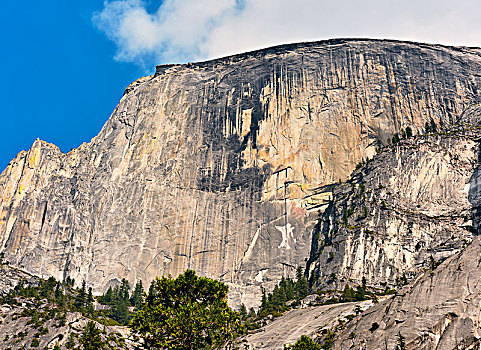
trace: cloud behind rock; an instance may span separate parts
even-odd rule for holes
[[[284,43],[317,40],[339,37],[357,37],[386,38],[458,45],[481,46],[481,24],[476,15],[481,12],[481,3],[471,0],[455,3],[447,0],[403,1],[380,0],[366,1],[342,0],[335,1],[313,0],[295,1],[283,0],[166,0],[154,11],[149,12],[147,4],[141,0],[104,1],[104,8],[93,15],[92,20],[96,27],[117,45],[116,60],[135,63],[144,66],[151,66],[157,63],[193,61],[218,57]]]

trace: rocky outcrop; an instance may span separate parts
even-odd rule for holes
[[[467,248],[448,259],[433,271],[428,271],[413,283],[398,292],[395,296],[376,305],[354,320],[343,332],[335,343],[334,349],[394,349],[399,342],[400,335],[405,338],[406,349],[481,349],[480,317],[481,301],[481,238],[477,236]],[[372,327],[375,323],[379,327]]]
[[[26,300],[16,305],[0,305],[0,349],[53,349],[57,345],[63,350],[65,349],[80,348],[80,341],[84,329],[89,319],[76,312],[65,312],[59,315],[51,316],[52,305],[47,303],[41,303],[37,305],[32,304],[30,300]],[[128,327],[114,326],[106,326],[96,323],[96,327],[102,331],[101,338],[107,344],[109,349],[134,349],[135,343],[128,339],[129,333]],[[42,315],[35,320],[29,316],[27,310],[34,308],[37,312],[37,316]]]
[[[396,285],[396,280],[403,274],[409,278],[421,270],[439,262],[462,249],[479,231],[479,217],[476,213],[479,199],[478,163],[481,134],[477,127],[471,125],[423,136],[413,137],[386,148],[360,169],[354,172],[350,180],[345,183],[336,185],[331,189],[333,194],[329,206],[316,227],[309,264],[311,280],[321,286],[342,288],[347,281],[361,284],[363,276],[371,286],[381,287]]]
[[[132,84],[99,134],[92,141],[64,155],[53,145],[37,140],[29,151],[20,153],[0,176],[0,249],[11,262],[33,273],[62,279],[69,275],[79,281],[85,279],[98,293],[125,276],[133,283],[141,278],[147,284],[154,276],[169,273],[176,275],[188,268],[229,283],[237,302],[254,305],[262,283],[268,287],[282,276],[293,275],[296,267],[305,265],[319,213],[329,205],[330,188],[322,186],[347,179],[357,163],[374,155],[376,148],[386,144],[393,134],[408,126],[417,134],[421,133],[426,122],[448,125],[456,123],[456,116],[481,99],[481,56],[479,50],[389,41],[365,40],[333,40],[320,42],[282,46],[207,62],[157,67],[156,74]],[[414,235],[429,243],[426,227],[419,225],[412,228]],[[396,250],[395,257],[415,264],[419,259]],[[462,168],[460,174],[446,175],[456,181],[465,181],[469,169]],[[462,151],[460,162],[470,162],[474,151],[467,149]],[[374,267],[384,265],[386,258],[372,253]],[[472,142],[452,144],[453,149],[473,146]],[[469,204],[459,197],[456,203],[469,212]],[[386,279],[395,275],[382,267]],[[434,163],[439,165],[442,159],[433,155]]]
[[[0,298],[5,296],[11,291],[18,285],[20,281],[27,286],[36,286],[39,282],[39,278],[31,275],[21,270],[8,266],[9,265],[0,264]]]
[[[306,335],[312,338],[316,341],[322,341],[323,335],[323,331],[332,330],[344,323],[356,315],[356,306],[362,311],[372,306],[372,301],[363,301],[356,303],[344,303],[340,304],[315,306],[291,310],[286,313],[281,317],[276,319],[245,337],[250,347],[257,350],[266,349],[272,350],[277,349],[284,349],[284,345],[294,344],[302,335]]]

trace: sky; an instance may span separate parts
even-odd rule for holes
[[[87,142],[98,133],[122,96],[124,88],[137,78],[154,73],[156,64],[190,62],[220,57],[285,43],[320,40],[334,38],[382,38],[481,47],[481,1],[477,0],[329,0],[166,0],[162,1],[122,0],[113,1],[79,0],[21,1],[4,2],[0,14],[2,82],[0,86],[1,119],[0,138],[0,172],[20,150],[27,150],[37,137],[55,144],[64,152]]]

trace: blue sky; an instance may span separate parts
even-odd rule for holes
[[[317,40],[340,37],[360,37],[387,38],[457,45],[481,46],[481,2],[477,0],[454,1],[450,0],[329,0],[166,0],[162,1],[124,0],[111,1],[77,0],[61,1],[57,0],[43,1],[4,2],[0,16],[2,81],[0,93],[2,127],[0,131],[0,172],[20,150],[27,150],[37,137],[55,144],[64,152],[89,140],[97,134],[115,107],[129,83],[154,71],[155,64],[192,61],[218,57],[283,43]]]
[[[2,53],[0,57],[2,73],[2,82],[0,86],[1,115],[2,125],[0,129],[0,172],[4,169],[10,160],[14,158],[19,151],[28,149],[37,137],[56,144],[65,152],[94,137],[108,118],[123,94],[123,89],[132,81],[143,75],[144,71],[135,64],[115,61],[115,44],[108,40],[92,23],[91,18],[94,11],[102,9],[103,1],[55,0],[47,1],[9,1],[2,4],[0,25],[2,34]]]

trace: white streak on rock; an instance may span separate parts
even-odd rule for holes
[[[293,237],[293,228],[289,222],[286,226],[274,226],[281,232],[282,236],[282,241],[278,248],[284,248],[287,250],[291,249],[290,248],[288,241],[289,235],[292,239]]]

